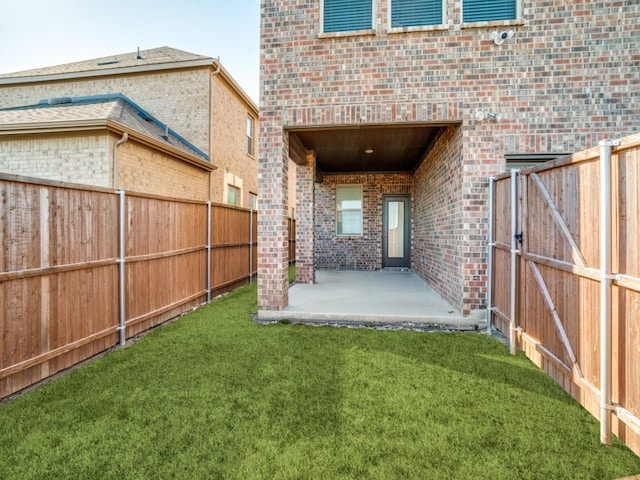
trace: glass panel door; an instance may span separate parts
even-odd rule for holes
[[[383,200],[383,267],[399,267],[410,268],[410,198],[407,196],[385,196]]]

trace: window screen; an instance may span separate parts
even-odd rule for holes
[[[335,32],[361,30],[372,29],[372,0],[324,0],[324,7],[323,18],[324,32]]]
[[[443,24],[442,20],[443,0],[391,0],[391,27],[404,27]]]
[[[471,22],[488,21],[516,19],[516,0],[463,0],[463,22]]]

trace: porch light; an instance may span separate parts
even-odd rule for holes
[[[367,154],[371,154],[373,153],[373,149],[369,148],[368,148],[363,151]]]

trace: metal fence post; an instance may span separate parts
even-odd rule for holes
[[[249,242],[249,278],[251,284],[253,280],[253,273],[252,275],[253,269],[253,206],[251,206],[250,209],[249,221],[250,225],[249,231],[250,235]]]
[[[602,140],[600,144],[600,265],[601,272],[600,293],[600,431],[600,440],[602,444],[611,445],[612,401],[611,396],[612,384],[611,379],[612,361],[611,356],[612,328],[611,324],[612,316],[611,307],[612,285],[612,238],[611,231],[612,227],[611,214],[611,155],[612,147],[619,145],[619,141],[609,140]]]
[[[494,233],[494,199],[495,177],[490,175],[489,180],[489,185],[488,202],[489,206],[488,217],[488,231],[487,268],[487,332],[488,336],[492,334],[493,297],[492,283],[493,281],[493,263]]]
[[[211,214],[212,208],[211,201],[207,199],[207,233],[206,256],[206,263],[207,261],[206,270],[206,300],[208,304],[211,300],[211,222]]]
[[[510,353],[516,355],[516,342],[515,335],[516,331],[517,299],[517,255],[519,251],[517,247],[517,193],[517,182],[518,170],[511,170],[511,238],[510,261],[510,324],[509,331]]]
[[[126,224],[125,219],[125,190],[118,190],[119,202],[119,231],[118,252],[119,280],[119,327],[118,325],[120,347],[126,344],[126,306],[125,297],[126,293],[125,258],[126,253],[125,244],[125,228]]]

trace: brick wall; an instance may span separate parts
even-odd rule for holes
[[[207,201],[209,192],[209,172],[134,141],[130,140],[118,147],[117,157],[118,161],[118,188],[140,192],[197,200]]]
[[[462,133],[460,127],[453,126],[448,128],[441,134],[415,174],[413,212],[414,225],[412,267],[420,276],[437,289],[446,300],[455,305],[461,305],[463,301],[463,287],[460,282],[465,257],[463,253],[469,242],[464,241],[468,234],[468,229],[464,228],[462,210],[463,204],[462,169],[463,165],[462,150]]]
[[[37,104],[42,99],[66,96],[86,96],[113,93],[122,93],[185,138],[205,152],[209,151],[209,130],[210,68],[201,68],[197,70],[179,70],[164,72],[153,72],[141,74],[118,75],[38,83],[30,83],[18,85],[0,86],[0,108]]]
[[[252,155],[247,154],[247,141],[246,128],[247,118],[250,114],[254,120],[254,148],[257,147],[258,120],[254,112],[250,111],[245,102],[231,88],[219,74],[213,77],[213,115],[215,126],[213,130],[212,153],[212,162],[219,168],[212,173],[212,189],[211,200],[215,202],[226,203],[227,199],[225,194],[230,176],[234,178],[234,186],[241,187],[242,207],[249,207],[249,193],[258,194],[257,167],[257,159],[256,152]]]
[[[412,174],[326,174],[322,183],[315,186],[315,243],[316,267],[322,269],[355,270],[379,270],[382,266],[382,222],[383,194],[412,194]],[[336,185],[348,185],[362,185],[363,203],[363,234],[359,236],[337,236],[336,231]],[[298,225],[303,222],[298,218]]]
[[[211,201],[226,203],[226,190],[225,175],[230,174],[242,180],[242,206],[249,207],[249,193],[257,194],[257,152],[252,156],[247,154],[246,119],[250,109],[244,101],[220,75],[212,76],[211,67],[201,67],[194,69],[185,69],[56,81],[50,82],[0,86],[0,108],[37,104],[42,99],[65,96],[85,96],[112,93],[122,93],[203,151],[209,153],[211,161],[220,168],[211,173]],[[256,112],[251,112],[255,121],[255,136],[259,127]],[[170,190],[172,186],[165,186],[162,190]]]
[[[9,173],[61,181],[89,184],[106,187],[110,186],[112,179],[111,165],[109,154],[109,137],[106,133],[99,135],[80,135],[56,137],[40,136],[28,138],[2,139],[0,143],[0,171]]]
[[[522,20],[462,25],[460,0],[447,1],[446,26],[392,30],[388,28],[388,1],[375,2],[376,29],[366,35],[320,34],[320,2],[307,0],[262,0],[261,116],[268,119],[260,157],[265,181],[282,168],[279,150],[283,128],[411,122],[457,122],[462,126],[449,138],[455,145],[444,148],[455,152],[460,193],[451,206],[447,204],[451,191],[423,178],[415,188],[436,190],[419,196],[457,210],[457,220],[433,225],[442,231],[426,235],[427,224],[413,241],[427,241],[435,250],[446,250],[445,239],[455,229],[458,245],[453,268],[420,266],[418,271],[466,313],[484,305],[486,213],[486,178],[503,169],[505,153],[548,153],[571,152],[594,146],[603,138],[624,136],[636,132],[640,123],[640,2],[625,0],[609,2],[592,1],[536,0],[523,2]],[[516,35],[499,46],[493,43],[490,32],[512,28]],[[484,110],[501,114],[500,119],[476,120],[476,113]],[[279,265],[278,253],[265,247],[272,264]],[[437,212],[420,211],[424,219],[436,219]],[[422,168],[442,168],[449,159],[442,157],[436,166]]]
[[[289,161],[289,181],[288,185],[290,196],[292,192],[299,202],[296,207],[296,217],[301,225],[314,225],[315,205],[315,181],[316,157],[312,153],[307,155],[305,166],[298,166]],[[314,228],[296,228],[296,282],[310,284],[315,282],[315,270],[316,266],[315,249],[315,235]],[[295,174],[291,175],[292,170]]]

